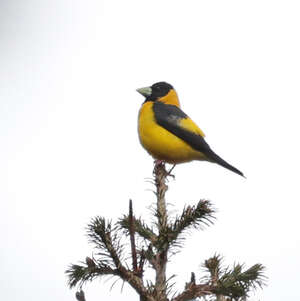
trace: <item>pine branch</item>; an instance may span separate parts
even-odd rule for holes
[[[209,272],[210,276],[211,277],[205,277],[207,280],[211,282],[213,286],[217,286],[217,283],[220,277],[220,275],[222,272],[221,261],[222,263],[222,257],[219,255],[215,254],[214,256],[204,262],[204,268]]]
[[[69,280],[69,287],[72,288],[79,284],[80,287],[88,281],[93,281],[96,277],[100,277],[105,275],[109,275],[118,276],[125,281],[129,283],[130,286],[136,290],[139,295],[143,297],[143,300],[151,301],[155,301],[151,296],[151,292],[146,288],[145,288],[141,279],[132,272],[128,270],[123,267],[116,269],[112,269],[111,267],[103,265],[104,266],[100,266],[100,263],[93,267],[78,265],[71,265],[69,269],[65,272],[68,276]]]
[[[205,261],[204,266],[210,274],[210,278],[206,277],[209,281],[213,288],[213,291],[217,296],[220,295],[226,296],[237,300],[240,298],[247,297],[250,290],[260,288],[265,285],[265,277],[263,274],[264,268],[261,264],[257,264],[244,271],[243,270],[243,265],[239,264],[234,265],[232,269],[222,267],[222,258],[220,255],[216,255],[209,259]]]
[[[196,206],[189,206],[185,207],[181,216],[176,218],[176,219],[172,226],[172,230],[177,233],[180,233],[186,229],[193,227],[197,229],[197,228],[203,226],[201,225],[205,225],[207,226],[213,223],[212,220],[214,218],[213,213],[215,213],[209,200],[200,200]]]
[[[214,288],[218,286],[218,281],[222,272],[221,269],[221,265],[222,257],[219,255],[215,254],[214,256],[209,259],[205,261],[204,265],[209,272],[210,276],[211,277],[206,277],[208,278],[208,282],[210,282]],[[225,297],[223,295],[217,294],[216,295],[216,301],[226,301]]]
[[[113,228],[110,221],[107,222],[104,218],[100,217],[95,217],[92,221],[88,226],[88,237],[90,238],[90,242],[93,242],[100,251],[102,251],[97,254],[102,256],[102,262],[106,262],[110,264],[113,263],[117,269],[121,267],[121,258],[124,247],[121,243],[120,235],[117,231],[116,227]]]
[[[153,244],[155,243],[157,239],[157,235],[153,232],[153,230],[146,225],[146,224],[141,218],[137,219],[134,217],[133,216],[133,221],[135,230],[137,234],[141,237],[148,241],[149,241]],[[119,222],[120,227],[126,230],[126,234],[129,235],[130,224],[128,215],[124,215],[123,218],[120,219]]]
[[[253,289],[261,288],[265,283],[265,278],[263,275],[264,268],[261,264],[257,264],[251,267],[245,271],[243,271],[243,265],[237,264],[231,270],[227,269],[219,280],[218,284],[214,291],[216,294],[220,294],[236,299],[243,297],[247,297],[250,290]]]
[[[78,283],[81,287],[84,283],[88,281],[92,281],[94,278],[99,277],[105,275],[115,275],[115,276],[119,275],[119,271],[117,269],[113,269],[110,267],[106,265],[94,266],[96,267],[91,268],[87,266],[78,265],[72,264],[66,272],[67,276],[68,274],[69,281],[68,283],[70,288],[74,288]]]
[[[167,232],[169,244],[174,244],[172,245],[181,246],[178,243],[178,239],[182,238],[182,234],[187,230],[192,227],[196,228],[200,228],[203,226],[208,226],[213,223],[214,215],[215,211],[212,207],[211,203],[207,200],[200,200],[196,206],[187,206],[183,211],[180,217],[178,215],[174,222],[169,225]]]
[[[250,290],[259,287],[263,287],[265,278],[263,275],[264,268],[261,264],[257,264],[246,270],[242,271],[243,266],[239,264],[235,265],[232,269],[226,268],[222,268],[222,257],[219,255],[214,255],[213,257],[205,261],[204,266],[209,273],[209,277],[203,277],[204,282],[199,284],[195,284],[195,275],[192,273],[190,282],[186,283],[185,290],[170,300],[173,301],[187,301],[209,295],[215,295],[219,301],[224,300],[228,297],[232,300],[240,300],[247,297]]]
[[[143,300],[154,301],[149,292],[145,287],[141,278],[137,276],[134,272],[124,267],[121,262],[122,254],[124,246],[120,243],[120,233],[118,233],[118,227],[112,227],[111,222],[107,222],[104,218],[96,217],[92,221],[88,226],[88,236],[91,242],[93,242],[100,251],[95,255],[101,256],[97,263],[94,262],[96,266],[92,267],[93,264],[88,259],[87,266],[71,265],[69,269],[66,272],[69,278],[69,286],[72,287],[78,284],[82,285],[87,281],[92,281],[95,277],[105,275],[113,275],[118,276],[132,286],[143,299]]]
[[[177,216],[170,222],[167,212],[165,195],[168,188],[166,184],[167,178],[170,174],[166,171],[164,163],[156,162],[154,170],[154,182],[156,189],[155,193],[157,200],[155,215],[157,221],[151,228],[141,218],[136,219],[133,213],[131,200],[129,206],[129,214],[124,216],[115,225],[101,217],[95,217],[87,227],[89,240],[96,248],[95,258],[86,257],[85,264],[72,264],[66,272],[68,276],[70,289],[78,284],[80,289],[76,294],[76,298],[81,301],[85,301],[84,293],[81,289],[82,285],[95,278],[110,275],[118,277],[129,284],[140,295],[140,301],[188,301],[198,298],[211,298],[216,297],[218,301],[229,300],[241,301],[246,298],[250,290],[263,286],[265,278],[263,274],[264,266],[257,264],[245,270],[243,265],[237,264],[231,268],[222,266],[222,259],[220,255],[216,255],[205,261],[204,266],[208,275],[201,278],[200,283],[196,283],[196,278],[193,272],[184,290],[169,300],[168,297],[174,284],[169,281],[175,276],[166,279],[166,270],[170,249],[175,246],[180,246],[180,240],[183,239],[182,235],[188,230],[192,228],[198,229],[212,224],[215,211],[208,200],[200,200],[197,205],[185,207],[181,215]],[[145,279],[143,274],[145,262],[148,262],[155,272],[155,282]],[[131,254],[124,253],[129,240],[131,250]],[[129,268],[126,262],[128,258],[132,258],[132,268]],[[136,239],[136,234],[145,240]],[[124,231],[126,234],[127,244],[124,240]]]

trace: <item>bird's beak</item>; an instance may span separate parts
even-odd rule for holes
[[[152,88],[150,87],[142,87],[144,88],[140,88],[135,91],[139,92],[141,94],[146,97],[151,96],[152,92]]]

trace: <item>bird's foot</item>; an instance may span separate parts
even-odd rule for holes
[[[175,175],[171,174],[171,173],[175,167],[177,165],[175,164],[174,164],[167,173],[167,176],[169,176],[173,178],[174,179],[175,179]]]
[[[155,168],[157,168],[159,166],[165,166],[165,161],[161,160],[158,160],[158,159],[154,161]]]
[[[154,159],[154,168],[153,173],[155,176],[158,172],[159,174],[159,171],[164,173],[166,175],[167,173],[165,167],[165,161],[156,159],[155,161]]]
[[[156,169],[157,170],[159,168],[163,168],[165,173],[166,178],[167,177],[169,176],[173,178],[174,179],[175,179],[175,175],[171,174],[171,173],[175,167],[177,165],[175,164],[171,167],[169,171],[168,172],[165,168],[165,161],[156,159],[154,162],[154,174]]]

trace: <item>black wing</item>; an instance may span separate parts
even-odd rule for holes
[[[176,106],[172,105],[165,104],[157,101],[153,105],[154,115],[157,123],[164,128],[176,136],[184,141],[197,151],[201,152],[206,155],[208,153],[212,151],[202,136],[196,134],[180,126],[180,120],[189,118],[181,109]]]
[[[180,126],[180,121],[183,119],[189,118],[181,109],[176,106],[162,103],[163,102],[156,101],[153,105],[153,109],[155,118],[157,123],[164,128],[176,136],[184,141],[194,149],[202,153],[206,156],[208,160],[216,163],[242,176],[243,176],[243,173],[225,161],[223,159],[213,152],[209,145],[206,142],[203,137],[184,128]]]

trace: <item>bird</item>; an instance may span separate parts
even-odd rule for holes
[[[177,164],[189,162],[195,160],[213,162],[239,175],[244,177],[242,172],[224,160],[214,152],[205,140],[205,134],[189,116],[181,110],[179,99],[176,91],[171,84],[164,82],[158,82],[150,86],[137,89],[137,92],[146,97],[139,111],[138,118],[138,131],[140,143],[153,158],[159,161],[176,165]]]

